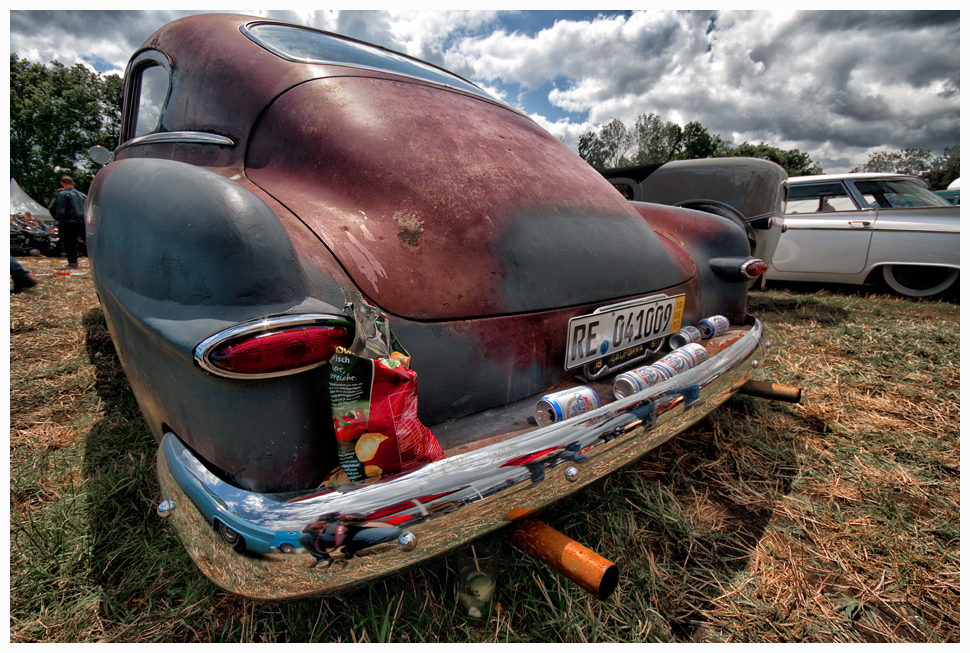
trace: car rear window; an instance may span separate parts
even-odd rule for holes
[[[877,180],[873,181],[855,181],[855,187],[872,207],[891,208],[907,208],[937,206],[950,206],[947,202],[934,193],[914,182],[907,180]]]
[[[786,212],[790,214],[803,213],[819,213],[857,210],[846,189],[840,182],[828,183],[794,185],[790,186]]]
[[[277,55],[289,60],[310,63],[339,63],[396,73],[445,85],[467,91],[494,101],[494,99],[476,86],[457,76],[416,59],[375,46],[344,37],[297,26],[258,23],[248,25],[244,30],[248,36],[258,44]]]

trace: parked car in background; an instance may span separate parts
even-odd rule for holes
[[[770,263],[784,227],[784,212],[788,192],[787,173],[781,166],[763,159],[740,157],[681,160],[663,163],[603,170],[601,174],[629,200],[662,204],[715,214],[733,220],[745,229],[753,256]]]
[[[884,173],[847,173],[789,178],[790,189],[785,222],[786,226],[765,279],[862,284],[881,280],[899,294],[912,297],[926,297],[941,294],[958,280],[960,267],[960,236],[959,209],[929,190],[925,181],[917,177]]]
[[[158,29],[132,57],[125,73],[121,143],[113,152],[94,151],[102,167],[90,188],[85,214],[93,278],[116,349],[147,424],[158,441],[159,513],[168,516],[193,559],[211,580],[233,592],[269,601],[337,591],[419,564],[556,501],[637,458],[714,410],[751,378],[763,345],[762,323],[746,313],[748,282],[767,266],[752,257],[747,233],[732,217],[624,200],[600,174],[528,117],[444,69],[358,40],[273,20],[224,14],[188,16]],[[373,408],[333,382],[348,353],[386,338],[394,347],[382,366],[416,380],[416,405],[390,416],[412,434],[427,426],[442,450],[441,458],[391,475],[369,462],[387,439],[375,429]],[[618,400],[611,390],[617,371],[665,356],[671,333],[712,316],[728,330],[704,341],[708,358],[664,381]],[[738,206],[762,206],[759,220],[777,217],[782,178],[771,170],[770,183],[745,183],[738,167]],[[550,391],[584,392],[585,412],[540,428],[536,402]],[[346,461],[366,463],[361,477],[338,471]],[[400,393],[378,396],[390,412]]]

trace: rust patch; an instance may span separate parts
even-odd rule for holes
[[[398,212],[394,214],[394,218],[401,226],[401,230],[398,235],[398,237],[402,244],[417,248],[420,244],[421,235],[423,231],[423,221],[415,216]]]

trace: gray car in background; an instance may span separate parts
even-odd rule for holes
[[[629,200],[674,206],[715,214],[732,220],[744,228],[751,246],[752,256],[770,264],[784,227],[785,205],[788,191],[786,171],[780,166],[767,160],[744,157],[715,158],[684,160],[603,170],[601,174]]]
[[[895,292],[908,297],[927,297],[943,293],[957,281],[960,267],[959,246],[960,233],[959,209],[929,190],[925,181],[917,177],[891,173],[848,173],[789,178],[790,190],[785,220],[786,230],[780,240],[766,276],[767,280],[783,280],[861,284],[882,280]]]

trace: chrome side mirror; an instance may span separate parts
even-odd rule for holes
[[[97,145],[90,148],[88,152],[89,157],[95,162],[99,164],[104,165],[110,162],[112,158],[112,153],[107,149],[99,145]]]

